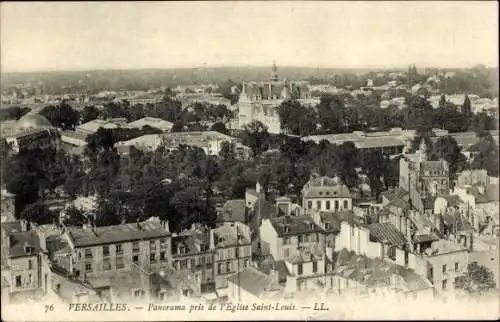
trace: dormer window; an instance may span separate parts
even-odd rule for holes
[[[331,228],[331,224],[327,222],[326,224],[325,222],[325,228],[326,230],[330,230]]]
[[[178,254],[184,254],[185,252],[185,247],[183,246],[179,246],[178,249]]]
[[[314,223],[310,223],[310,228],[312,231],[315,227]]]
[[[226,240],[222,237],[219,238],[219,243],[222,243]]]
[[[285,224],[284,231],[286,233],[290,232],[289,231],[289,227],[286,225]]]
[[[25,252],[27,255],[31,255],[33,251],[33,248],[30,246],[25,246]]]

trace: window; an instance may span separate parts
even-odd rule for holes
[[[187,268],[187,264],[188,262],[185,258],[184,260],[180,260],[179,263],[180,263],[180,267],[181,269],[185,269]]]
[[[250,260],[246,259],[244,261],[244,266],[245,268],[249,266],[249,261]]]
[[[132,247],[132,251],[135,252],[139,252],[140,250],[139,242],[133,242]]]
[[[21,287],[22,283],[22,279],[21,276],[16,276],[16,287]]]
[[[86,263],[85,266],[86,271],[88,272],[92,272],[92,264],[90,263]]]
[[[150,262],[155,262],[156,260],[156,255],[155,257],[156,254],[155,253],[151,253],[150,256]]]
[[[117,257],[116,260],[116,269],[120,269],[124,268],[124,262],[123,257]]]
[[[318,266],[316,261],[313,261],[313,273],[317,273]]]
[[[28,277],[28,285],[31,285],[32,283],[32,274],[29,274]]]
[[[330,208],[330,202],[328,199],[326,202],[326,209],[329,210]]]
[[[446,265],[442,265],[442,273],[446,273],[447,269]]]
[[[164,239],[160,239],[160,247],[166,247],[167,245],[167,238],[162,238]]]
[[[160,252],[160,261],[164,261],[165,259],[165,252]]]
[[[302,275],[303,271],[303,266],[300,262],[300,264],[298,264],[298,275]]]
[[[396,250],[395,246],[391,246],[390,248],[389,246],[388,253],[388,257],[393,260],[396,260]]]
[[[458,272],[459,270],[459,264],[457,261],[455,264],[455,272]]]
[[[122,245],[120,244],[118,244],[114,247],[116,247],[116,254],[122,254],[123,252]]]
[[[300,235],[298,237],[298,243],[302,243],[303,241],[303,237],[304,236]]]
[[[91,248],[87,248],[86,250],[85,248],[85,258],[92,258],[92,250]]]
[[[433,282],[433,267],[429,267],[428,275],[428,279],[432,282]]]
[[[447,287],[447,281],[445,278],[442,282],[442,288],[444,291]]]
[[[139,298],[137,297],[142,297],[144,293],[144,291],[140,290],[134,290],[134,297]]]
[[[321,209],[321,201],[316,201],[316,209],[319,209],[317,210]]]
[[[133,258],[133,262],[136,263],[139,261],[139,256],[138,255],[134,255]]]
[[[28,263],[28,269],[32,269],[33,268],[32,261],[33,260],[29,260]]]
[[[217,271],[219,274],[223,273],[222,270],[222,266],[223,268],[222,263],[218,263],[217,270]]]
[[[283,240],[283,244],[285,245],[289,245],[290,243],[290,238],[288,237],[284,237]]]
[[[150,250],[156,250],[156,241],[150,241]]]
[[[161,292],[159,295],[159,299],[162,301],[166,300],[167,296],[167,293],[165,292]]]
[[[283,249],[284,255],[285,259],[286,258],[290,256],[290,250],[289,248],[285,248]]]
[[[348,200],[344,200],[343,203],[343,205],[344,209],[348,209]]]
[[[442,181],[442,184],[446,184],[446,180],[444,178]]]
[[[319,195],[322,196],[323,194],[322,190],[321,192],[320,190]]]
[[[339,201],[337,200],[334,201],[334,206],[335,210],[338,210],[339,208]]]
[[[231,262],[227,262],[226,265],[226,272],[231,272]]]
[[[312,207],[312,201],[308,201],[308,209],[311,209]]]
[[[108,256],[109,254],[109,246],[103,246],[103,254],[104,256]]]
[[[110,270],[111,270],[111,264],[109,259],[104,259],[103,262],[103,268],[105,271]]]

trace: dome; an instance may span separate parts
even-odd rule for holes
[[[19,119],[17,122],[17,125],[19,129],[41,128],[46,127],[51,127],[51,123],[44,117],[40,115],[36,114],[27,114]]]

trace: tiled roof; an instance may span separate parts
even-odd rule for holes
[[[461,199],[456,195],[444,195],[440,197],[446,200],[448,205],[448,207],[452,207],[457,206],[462,203],[463,203]]]
[[[404,146],[405,142],[400,138],[398,137],[387,136],[383,137],[365,137],[364,140],[359,141],[355,143],[356,147],[360,149],[376,148],[387,147],[391,147]]]
[[[9,257],[13,258],[17,257],[28,256],[36,254],[43,252],[43,249],[41,248],[40,241],[36,232],[32,231],[25,231],[23,232],[16,232],[9,235],[10,240]],[[26,246],[31,247],[31,253],[26,253]]]
[[[366,225],[370,232],[370,236],[377,242],[388,243],[392,245],[401,247],[406,244],[407,241],[403,233],[402,233],[395,227],[390,223],[376,223],[372,224]]]
[[[302,246],[298,248],[296,253],[288,259],[289,262],[295,264],[321,260],[324,255],[324,248],[320,246],[317,242],[308,246]]]
[[[213,230],[214,232],[214,241],[217,247],[222,247],[233,246],[252,243],[244,236],[242,230],[238,231],[237,226],[222,226]],[[238,240],[238,233],[239,235],[239,243]]]
[[[145,117],[138,120],[131,122],[126,125],[129,127],[134,127],[141,128],[144,126],[150,126],[164,131],[168,131],[172,128],[173,124],[173,123],[167,121],[159,118],[149,117]]]
[[[140,222],[140,228],[136,223],[131,223],[111,226],[97,227],[93,229],[89,228],[76,228],[68,229],[69,236],[72,240],[75,247],[84,247],[97,245],[117,243],[145,239],[151,239],[165,237],[170,235],[170,232],[164,227],[160,221],[148,221]]]
[[[473,230],[472,226],[462,215],[458,214],[453,214],[447,213],[449,214],[444,214],[442,218],[443,218],[444,223],[449,226],[455,227],[456,230],[460,231]]]
[[[53,236],[48,236],[46,239],[47,250],[52,254],[67,254],[71,253],[72,250],[68,240],[67,241],[66,235],[62,235],[58,236],[52,235]]]
[[[209,233],[197,232],[188,232],[182,235],[172,236],[171,246],[172,248],[172,255],[178,255],[178,247],[185,247],[185,255],[197,253],[201,252],[201,245],[207,245],[207,250],[210,242],[209,238]]]
[[[322,177],[314,178],[309,180],[306,184],[303,189],[303,198],[350,198],[351,194],[347,186],[340,181],[329,177],[324,176]]]
[[[263,293],[267,290],[269,290],[273,282],[272,278],[252,267],[247,267],[246,269],[238,274],[231,276],[228,280],[234,284],[239,285],[241,288],[257,297],[261,297]]]
[[[408,200],[409,196],[409,193],[405,190],[401,188],[397,187],[397,188],[390,190],[382,192],[381,195],[390,201],[397,199],[399,199]]]
[[[284,216],[280,217],[271,218],[271,222],[279,237],[283,236],[300,234],[318,232],[323,232],[322,228],[313,222],[312,218],[308,216]]]
[[[468,192],[474,196],[476,200],[475,199],[476,203],[487,203],[492,202],[499,201],[499,185],[497,184],[489,184],[484,187],[484,193],[481,193],[480,189],[476,186],[473,186],[468,189]]]
[[[352,210],[346,210],[348,211],[332,212],[321,212],[320,215],[323,222],[328,223],[326,230],[332,232],[340,232],[341,226],[341,221],[346,221],[352,225],[361,225],[362,223],[360,218],[356,216]]]

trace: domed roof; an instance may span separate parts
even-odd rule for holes
[[[17,125],[19,129],[41,128],[46,127],[51,127],[51,123],[44,117],[40,115],[36,114],[26,114],[26,115],[22,117],[17,121]]]

